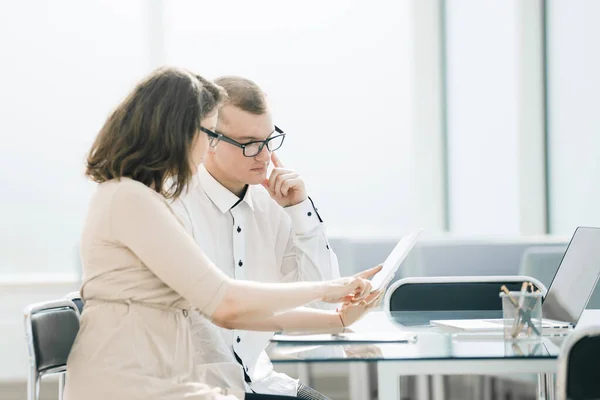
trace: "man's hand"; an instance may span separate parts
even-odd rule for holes
[[[276,155],[272,152],[271,159],[275,168],[270,175],[270,177],[263,182],[262,186],[266,188],[272,197],[280,206],[285,207],[292,206],[300,203],[307,199],[307,191],[303,180],[296,171],[289,169],[285,169],[282,163]]]

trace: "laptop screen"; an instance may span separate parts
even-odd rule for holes
[[[600,275],[600,228],[578,227],[574,234],[544,300],[542,309],[544,318],[576,324],[585,308]]]

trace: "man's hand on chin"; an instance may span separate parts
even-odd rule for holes
[[[306,187],[304,181],[296,171],[290,169],[286,169],[280,159],[273,153],[271,153],[271,159],[275,168],[272,171],[268,179],[262,182],[262,186],[267,189],[272,198],[282,207],[289,207],[300,203],[308,198]]]

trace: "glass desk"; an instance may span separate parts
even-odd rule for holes
[[[554,399],[554,374],[557,369],[557,360],[561,345],[567,336],[545,336],[537,341],[504,341],[501,330],[497,334],[455,333],[447,332],[431,326],[407,326],[396,322],[403,317],[391,313],[389,318],[383,311],[373,311],[351,327],[353,332],[414,332],[418,336],[414,342],[403,343],[345,344],[339,341],[326,345],[315,345],[308,343],[291,343],[275,342],[270,345],[268,351],[273,363],[306,362],[372,362],[377,364],[379,399],[400,399],[399,376],[404,375],[426,376],[431,375],[468,375],[538,374],[538,398]],[[590,310],[583,314],[596,313],[591,316],[594,321],[600,322],[600,311]]]

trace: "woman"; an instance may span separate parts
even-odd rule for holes
[[[319,326],[341,326],[353,322],[376,302],[377,294],[370,293],[370,283],[359,276],[326,282],[267,284],[231,280],[212,264],[187,233],[172,212],[166,200],[180,195],[201,162],[208,145],[208,138],[200,130],[200,126],[213,130],[224,95],[222,89],[201,77],[180,69],[164,68],[156,71],[137,85],[109,117],[96,139],[89,154],[86,175],[100,184],[90,202],[81,242],[81,251],[84,277],[81,292],[86,304],[81,320],[81,328],[69,358],[65,394],[68,400],[171,399],[244,399],[245,393],[211,388],[198,381],[194,364],[188,317],[189,309],[196,308],[216,324],[227,328],[272,329],[274,323],[285,326],[286,319],[275,315],[313,301],[346,302],[340,313],[321,312],[317,317]],[[295,320],[289,326],[296,328]]]

